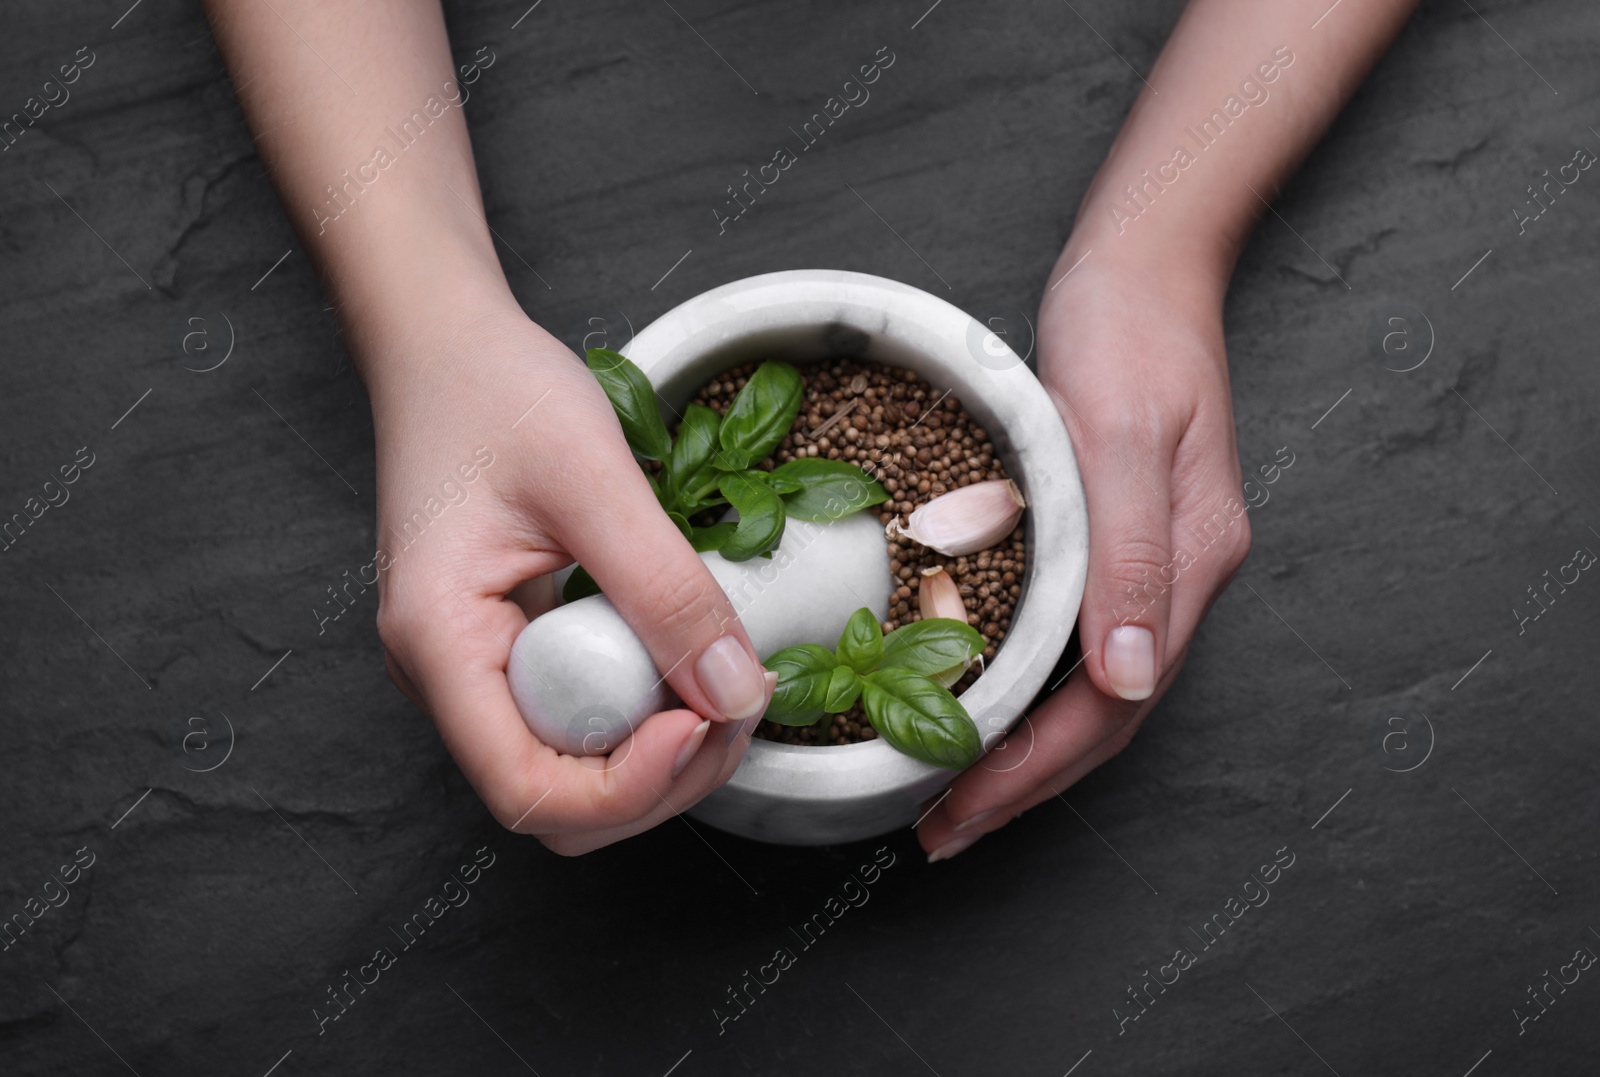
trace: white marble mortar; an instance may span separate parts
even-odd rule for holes
[[[1024,517],[1029,554],[1021,595],[1007,638],[983,675],[961,697],[989,749],[1019,720],[1064,650],[1078,613],[1087,569],[1087,523],[1084,496],[1071,445],[1054,405],[1025,363],[981,323],[944,300],[908,285],[870,275],[836,270],[794,270],[746,278],[703,293],[662,315],[621,350],[648,374],[667,404],[679,411],[711,377],[741,362],[775,357],[798,365],[833,356],[850,356],[911,368],[937,388],[952,390],[990,435],[1030,505]],[[726,831],[759,840],[796,845],[828,844],[871,837],[916,823],[924,802],[947,786],[955,774],[904,756],[880,740],[842,746],[796,746],[756,739],[730,781],[691,809],[688,814]],[[1028,749],[1025,742],[973,765],[1009,770]]]

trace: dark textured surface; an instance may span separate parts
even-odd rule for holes
[[[355,1073],[663,1074],[751,1073],[1126,1074],[1465,1074],[1592,1072],[1600,1034],[1600,971],[1587,972],[1519,1036],[1526,986],[1600,940],[1596,704],[1600,579],[1588,574],[1520,636],[1512,607],[1583,544],[1600,551],[1595,282],[1600,173],[1590,172],[1521,236],[1510,212],[1538,172],[1600,147],[1600,18],[1585,0],[1481,6],[1429,1],[1264,223],[1241,264],[1228,309],[1241,456],[1248,469],[1287,445],[1296,458],[1252,517],[1256,551],[1198,636],[1185,674],[1127,754],[952,862],[926,867],[909,831],[861,847],[792,851],[671,824],[595,855],[567,861],[495,828],[422,718],[388,684],[368,606],[317,632],[323,587],[370,558],[374,485],[370,417],[310,268],[280,212],[195,6],[109,3],[6,6],[0,110],[9,114],[85,43],[96,57],[65,101],[0,157],[2,513],[17,511],[85,444],[95,463],[0,559],[0,679],[7,718],[0,915],[18,914],[76,849],[95,859],[64,901],[0,956],[0,1069],[8,1074]],[[1147,71],[1180,5],[1078,3],[1103,42],[1063,3],[975,4],[877,4],[674,5],[757,90],[756,95],[664,4],[549,2],[512,29],[523,4],[460,5],[451,12],[457,58],[496,53],[466,107],[507,272],[531,314],[576,347],[596,317],[639,326],[698,291],[757,272],[814,265],[870,271],[934,290],[981,317],[1032,314],[1079,197],[1140,83],[1106,43]],[[882,44],[898,58],[858,108],[721,237],[710,209]],[[1126,988],[1156,970],[1282,846],[1296,857],[1263,908],[1251,911],[1119,1036]],[[470,893],[318,1036],[328,985],[356,970],[483,845],[496,857]],[[1423,311],[1437,336],[1429,361],[1404,375],[1379,365],[1370,335],[1399,302]],[[826,935],[804,953],[787,928],[824,909],[881,844],[895,861]],[[232,359],[211,373],[179,347],[185,318],[220,312],[238,332]],[[799,960],[718,1035],[727,990],[788,944]],[[226,737],[185,754],[191,717],[237,731],[225,764]],[[1432,720],[1432,756],[1417,718],[1405,752],[1386,720],[1416,712]],[[937,277],[869,213],[849,183],[938,273]]]

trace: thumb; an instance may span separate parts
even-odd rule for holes
[[[767,698],[766,674],[729,599],[692,546],[660,506],[639,467],[624,449],[616,453],[598,452],[608,504],[605,513],[580,513],[562,522],[560,538],[564,546],[590,574],[648,650],[659,671],[686,705],[705,717],[733,721],[748,719],[764,710]]]
[[[1088,582],[1080,617],[1080,637],[1087,652],[1084,664],[1095,686],[1105,694],[1133,702],[1151,697],[1162,670],[1168,631],[1172,587],[1181,569],[1170,556],[1171,540],[1170,460],[1162,459],[1159,452],[1114,454],[1103,451],[1086,455],[1083,477],[1090,525]]]

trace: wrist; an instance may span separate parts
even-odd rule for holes
[[[1049,275],[1041,307],[1041,321],[1051,319],[1058,311],[1091,309],[1106,302],[1125,310],[1130,304],[1166,319],[1220,322],[1233,258],[1208,237],[1154,232],[1135,238],[1099,227],[1086,227],[1081,218]]]
[[[395,311],[381,326],[367,322],[345,331],[352,362],[365,385],[375,416],[407,414],[419,419],[436,414],[446,401],[466,396],[496,397],[506,385],[541,376],[539,370],[572,362],[572,352],[526,315],[507,288],[494,289],[492,282],[442,276],[435,283],[424,310]]]
[[[1092,327],[1113,335],[1104,339],[1116,341],[1115,363],[1181,374],[1183,368],[1213,360],[1226,364],[1223,336],[1223,308],[1228,282],[1227,260],[1206,239],[1160,235],[1161,242],[1127,241],[1129,236],[1084,227],[1081,219],[1052,270],[1040,308],[1037,332],[1041,340],[1076,340]],[[1066,371],[1061,364],[1078,362],[1075,348],[1041,348],[1038,371],[1045,383],[1058,385]],[[1085,203],[1092,215],[1091,199]]]
[[[430,219],[395,222],[394,228],[385,232],[386,221],[373,221],[367,234],[358,238],[355,252],[343,262],[330,257],[326,275],[352,361],[372,393],[389,381],[410,378],[418,364],[434,362],[453,350],[479,326],[503,325],[514,319],[528,323],[506,280],[486,232],[482,238],[429,210]]]
[[[469,150],[418,159],[415,166],[378,174],[378,178],[351,176],[339,190],[329,187],[314,210],[290,215],[317,264],[355,365],[370,385],[408,341],[432,337],[463,314],[474,316],[484,305],[516,306],[500,265],[478,194]],[[292,194],[311,187],[302,177],[284,181]],[[286,205],[306,209],[307,199],[286,197]]]
[[[1061,259],[1060,272],[1052,275],[1052,285],[1075,264],[1074,277],[1094,264],[1102,272],[1141,282],[1154,289],[1187,292],[1212,299],[1220,309],[1240,248],[1231,231],[1184,204],[1151,202],[1147,194],[1131,200],[1126,189],[1112,190],[1101,172],[1082,201]]]

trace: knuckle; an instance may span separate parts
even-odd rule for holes
[[[586,815],[594,826],[619,826],[632,822],[646,814],[651,805],[643,797],[649,791],[615,779],[612,771],[608,769],[606,780],[600,782],[588,800]]]
[[[1170,575],[1172,565],[1164,544],[1143,536],[1130,536],[1116,541],[1099,576],[1109,586],[1118,591],[1131,587],[1136,589],[1155,581],[1170,586],[1171,580],[1163,578],[1163,574]]]
[[[484,794],[483,799],[496,823],[504,829],[513,833],[528,833],[527,828],[532,825],[526,806],[517,807],[518,801],[513,794],[498,790]]]
[[[696,557],[694,565],[686,566],[696,571],[683,570],[667,572],[647,598],[646,612],[651,624],[667,636],[676,638],[708,625],[720,624],[714,614],[722,594]]]
[[[377,631],[381,642],[386,650],[392,653],[404,653],[407,645],[415,636],[425,622],[421,605],[414,598],[415,590],[399,581],[394,581],[385,588],[380,600],[376,618]]]
[[[1115,393],[1096,403],[1095,427],[1111,444],[1127,448],[1147,448],[1152,450],[1164,439],[1164,432],[1170,428],[1174,417],[1160,400],[1150,394]]]
[[[1236,571],[1246,560],[1252,548],[1253,542],[1252,529],[1247,516],[1242,516],[1239,520],[1235,533],[1228,551],[1227,561],[1230,571]]]
[[[448,566],[433,565],[410,568],[406,574],[390,579],[380,595],[376,623],[380,641],[386,650],[396,654],[404,666],[408,655],[420,654],[446,639],[458,637],[462,631],[482,630],[482,623],[460,597],[461,592],[471,588],[471,575],[452,573]]]
[[[549,785],[538,781],[532,767],[509,762],[513,753],[509,753],[506,759],[478,783],[479,796],[497,823],[503,828],[514,833],[524,834],[533,833],[545,819],[540,819],[540,812],[532,809],[546,800],[546,795],[553,792]],[[548,812],[551,806],[548,802],[542,811]]]
[[[400,665],[394,655],[386,650],[384,655],[385,669],[392,683],[411,704],[420,710],[427,711],[427,705],[416,688],[415,684]]]
[[[1184,516],[1183,527],[1202,552],[1199,556],[1213,565],[1207,571],[1210,576],[1230,576],[1243,562],[1251,547],[1251,529],[1247,504],[1230,495],[1219,504],[1214,504]]]

